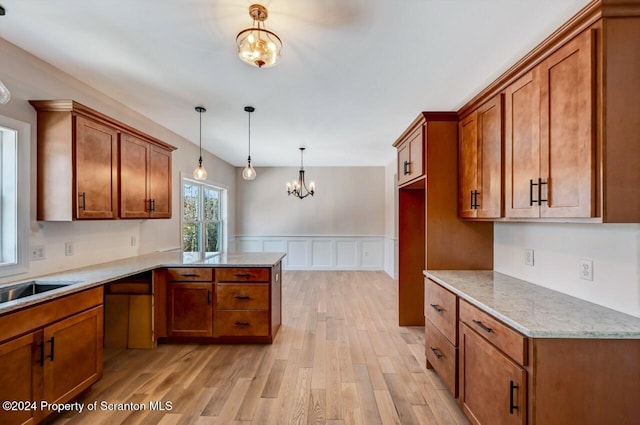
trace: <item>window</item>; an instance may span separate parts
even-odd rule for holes
[[[30,192],[29,177],[29,160],[30,128],[28,124],[0,116],[0,276],[7,276],[27,271],[28,267],[29,221],[30,216],[29,205]]]
[[[182,249],[184,253],[198,256],[202,258],[224,252],[226,245],[226,190],[212,185],[195,181],[187,178],[183,178],[182,193]]]

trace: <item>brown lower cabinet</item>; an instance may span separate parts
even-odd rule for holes
[[[0,316],[0,365],[4,365],[0,378],[0,399],[23,403],[14,410],[0,409],[0,422],[4,425],[38,423],[52,412],[42,406],[41,402],[54,403],[67,403],[102,377],[103,326],[102,288],[94,288]]]
[[[554,338],[528,337],[516,331],[496,317],[478,308],[430,279],[425,279],[425,298],[426,323],[425,347],[427,368],[435,370],[451,393],[458,398],[463,411],[474,425],[545,425],[572,424],[591,425],[640,423],[640,411],[637,400],[640,393],[640,339]]]
[[[229,267],[189,268],[181,267],[161,269],[154,271],[154,310],[156,338],[160,341],[195,340],[213,343],[272,343],[281,323],[281,263],[270,267]]]

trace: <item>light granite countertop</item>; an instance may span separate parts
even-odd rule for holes
[[[272,267],[282,260],[286,254],[281,252],[272,252],[225,254],[212,256],[205,259],[191,255],[186,255],[179,251],[166,251],[132,257],[41,276],[0,285],[0,289],[8,288],[26,282],[34,281],[52,283],[61,282],[69,284],[57,289],[7,302],[0,303],[0,315],[35,304],[75,292],[97,286],[140,273],[162,267]]]
[[[640,318],[629,315],[595,304],[531,283],[493,271],[473,271],[427,270],[424,274],[463,299],[501,320],[526,336],[537,338],[640,339]]]

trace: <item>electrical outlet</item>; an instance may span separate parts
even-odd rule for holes
[[[46,251],[44,246],[32,246],[30,249],[30,260],[35,261],[44,260],[46,257]]]
[[[579,275],[580,279],[584,280],[593,281],[593,260],[589,259],[580,259],[579,264]]]
[[[74,247],[73,242],[66,242],[65,245],[65,256],[73,256],[74,254]]]
[[[133,234],[130,238],[130,244],[133,248],[134,247],[137,245],[137,237],[134,235]]]
[[[534,250],[528,248],[524,250],[524,259],[525,265],[530,266],[534,266]]]

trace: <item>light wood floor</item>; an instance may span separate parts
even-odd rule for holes
[[[108,350],[105,354],[105,376],[78,402],[137,403],[155,401],[172,402],[171,411],[102,411],[64,414],[54,424],[208,424],[236,425],[303,424],[349,425],[404,424],[456,425],[469,423],[434,372],[425,368],[423,327],[397,327],[397,283],[384,272],[324,272],[290,271],[283,274],[283,324],[273,345],[161,345],[155,350]]]

